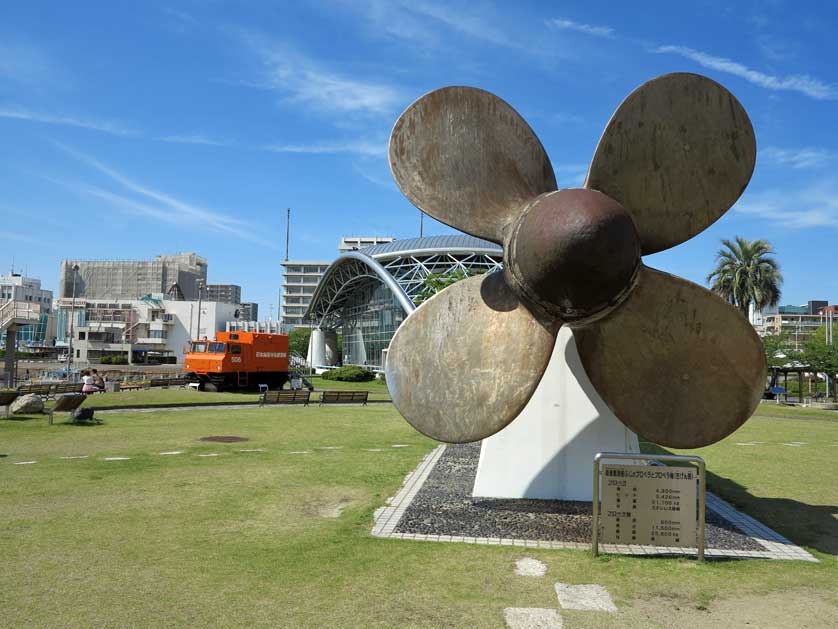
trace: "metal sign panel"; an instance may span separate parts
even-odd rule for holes
[[[673,547],[697,547],[697,487],[698,473],[695,467],[673,467],[641,465],[602,464],[601,542],[608,543],[649,545]]]

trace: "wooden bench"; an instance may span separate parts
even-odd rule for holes
[[[82,393],[83,383],[59,383],[53,385],[48,397],[54,398],[59,395]]]
[[[319,401],[320,405],[331,403],[360,403],[366,406],[368,399],[369,391],[321,391]]]
[[[267,391],[262,394],[259,405],[262,406],[266,404],[299,404],[308,405],[310,398],[310,391],[306,390],[280,390],[278,391]]]
[[[48,383],[46,384],[36,384],[20,385],[17,389],[20,395],[34,394],[46,399],[50,396],[50,392],[53,385]]]
[[[123,383],[119,383],[119,390],[122,391],[139,390],[147,388],[148,384],[147,382],[139,381],[130,381]]]
[[[0,393],[0,407],[5,407],[5,413],[6,417],[9,417],[10,411],[10,406],[15,399],[20,395],[19,391],[15,390],[2,390]]]

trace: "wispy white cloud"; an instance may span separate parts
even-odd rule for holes
[[[190,144],[214,146],[230,146],[229,142],[224,141],[211,138],[202,134],[189,134],[187,135],[174,135],[159,137],[158,140],[164,142],[184,144]]]
[[[274,248],[276,245],[259,237],[243,222],[227,215],[196,206],[167,194],[142,185],[100,161],[63,144],[55,142],[57,147],[80,162],[86,164],[128,190],[145,200],[136,200],[93,186],[76,187],[82,191],[160,220],[208,228],[267,246]],[[156,202],[156,206],[149,204],[149,200]]]
[[[655,47],[654,52],[662,54],[676,54],[689,59],[704,67],[736,76],[763,88],[775,91],[794,91],[819,100],[829,100],[838,99],[838,90],[835,85],[830,85],[816,78],[806,75],[775,76],[752,69],[741,63],[723,57],[719,57],[684,46],[668,45]]]
[[[0,105],[0,118],[15,119],[38,123],[82,128],[122,136],[138,135],[138,131],[113,121],[96,120],[63,115],[32,111],[21,107],[11,105]]]
[[[566,19],[550,19],[545,22],[549,27],[561,30],[566,30],[578,32],[598,37],[609,38],[613,38],[616,32],[612,27],[599,25],[590,25]]]
[[[804,169],[821,167],[825,165],[836,157],[834,153],[828,150],[820,148],[783,149],[777,147],[769,146],[759,151],[759,157],[773,164],[796,169]]]
[[[380,177],[367,171],[368,170],[357,164],[353,164],[353,170],[366,180],[376,185],[393,190],[398,190],[397,186],[396,186],[392,177]]]
[[[263,146],[264,150],[280,153],[323,154],[349,153],[372,157],[381,157],[387,155],[387,141],[377,142],[372,142],[364,140],[355,140],[357,141],[335,142],[312,144],[274,144]]]
[[[491,13],[491,8],[483,4],[477,7],[472,3],[462,3],[403,0],[337,0],[345,7],[362,15],[376,35],[407,41],[427,51],[439,51],[450,39],[451,33],[497,46],[530,52],[545,53],[542,46],[533,46],[531,38],[516,36],[502,17]]]
[[[838,228],[838,180],[833,178],[795,188],[770,189],[748,194],[734,206],[734,211],[790,229],[800,229],[818,227],[827,227]]]
[[[403,100],[398,89],[383,82],[346,76],[325,67],[288,46],[253,33],[243,33],[242,37],[248,46],[258,57],[264,69],[263,86],[281,93],[284,102],[315,108],[322,111],[364,113],[388,113]]]
[[[511,38],[501,29],[487,20],[479,11],[454,10],[448,5],[429,2],[412,2],[405,5],[410,11],[437,21],[456,31],[479,40],[483,40],[497,45],[517,48],[522,47],[521,43]]]

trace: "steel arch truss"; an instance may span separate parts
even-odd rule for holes
[[[374,258],[359,252],[349,252],[339,257],[327,270],[319,284],[303,318],[322,329],[336,329],[344,324],[344,307],[354,303],[360,294],[370,294],[371,285],[383,283],[389,288],[407,315],[413,310],[423,288],[426,277],[431,274],[442,275],[457,271],[470,275],[502,269],[502,255],[500,251],[496,253],[478,252],[415,251]]]

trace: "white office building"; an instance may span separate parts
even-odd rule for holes
[[[80,365],[100,363],[102,358],[119,356],[132,363],[158,363],[181,364],[191,340],[198,338],[214,339],[216,332],[225,330],[227,322],[234,319],[238,304],[163,299],[162,294],[135,300],[120,300],[112,302],[92,299],[58,299],[58,346],[69,349],[71,328],[72,332],[73,361]]]

